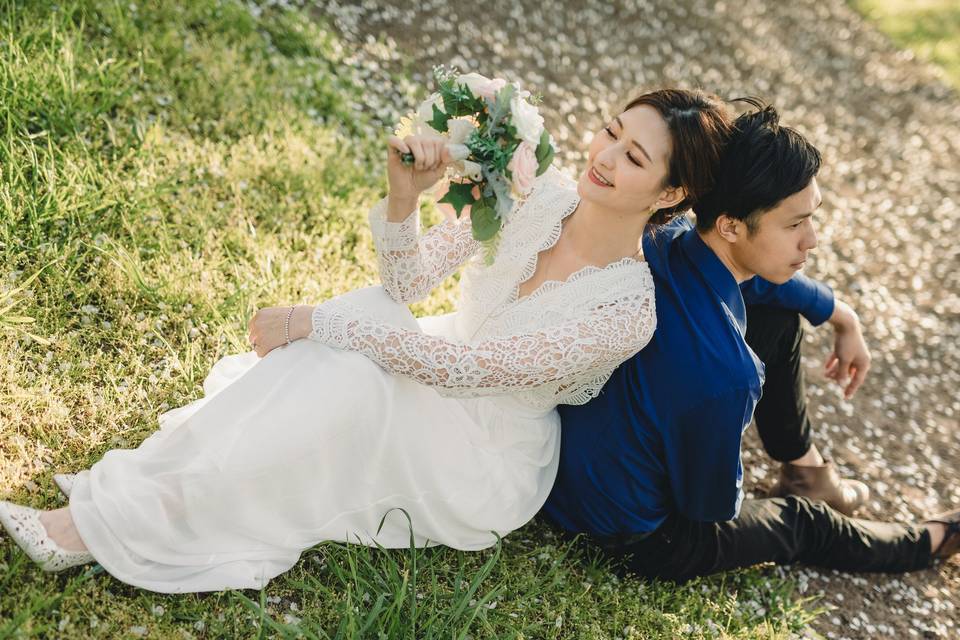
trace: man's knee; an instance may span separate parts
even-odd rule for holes
[[[785,511],[789,512],[792,523],[791,528],[800,536],[806,538],[807,544],[822,544],[831,539],[844,525],[845,516],[832,508],[825,502],[821,500],[813,500],[804,496],[788,496],[777,500],[783,500],[786,504]]]
[[[769,365],[790,359],[800,349],[803,333],[800,313],[778,307],[765,305],[748,305],[747,310],[747,328],[745,338],[749,346],[765,364]]]

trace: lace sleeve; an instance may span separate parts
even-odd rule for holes
[[[388,371],[436,388],[441,394],[459,396],[495,395],[534,387],[593,370],[606,368],[611,370],[644,347],[652,335],[656,324],[655,305],[652,290],[646,290],[601,304],[582,317],[530,333],[485,340],[473,346],[389,325],[370,318],[360,307],[336,298],[317,306],[312,315],[313,330],[308,338],[328,345],[362,353]]]
[[[427,297],[432,290],[478,250],[480,243],[473,239],[470,224],[454,219],[445,221],[432,227],[423,235],[419,235],[419,211],[414,211],[401,222],[389,222],[386,218],[387,201],[385,197],[371,209],[369,219],[376,250],[380,274],[384,288],[393,300],[402,303],[411,303]]]

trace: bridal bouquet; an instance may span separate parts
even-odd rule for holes
[[[469,205],[473,237],[484,244],[488,262],[492,259],[503,223],[516,200],[529,193],[535,178],[546,171],[553,159],[555,151],[549,133],[544,129],[542,116],[531,102],[531,94],[500,78],[490,79],[476,73],[462,74],[436,66],[434,75],[438,88],[417,110],[402,119],[395,133],[400,137],[413,134],[434,133],[448,138],[448,148],[455,160],[454,173],[464,180],[451,183],[447,194],[438,201],[452,204],[458,219],[464,207]],[[402,161],[407,164],[413,163],[412,154],[403,154]]]

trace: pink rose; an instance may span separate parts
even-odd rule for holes
[[[506,81],[498,78],[494,79],[489,79],[477,73],[469,73],[461,75],[457,78],[457,82],[461,84],[466,85],[474,96],[485,99],[494,99],[497,92],[506,85]]]
[[[525,195],[532,189],[538,166],[538,162],[534,150],[526,141],[519,143],[507,167],[511,174],[513,189],[520,194]]]
[[[481,86],[478,90],[478,97],[493,100],[495,97],[497,92],[506,85],[506,81],[503,79],[496,78],[491,80],[485,85]]]

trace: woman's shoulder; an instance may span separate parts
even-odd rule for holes
[[[645,260],[639,260],[632,257],[626,257],[605,266],[586,266],[569,276],[566,281],[555,283],[563,286],[567,295],[578,299],[580,304],[574,304],[568,300],[571,309],[582,308],[590,311],[601,308],[639,304],[644,305],[653,301],[655,288],[654,281],[648,265]]]
[[[603,291],[597,294],[613,299],[627,297],[638,297],[642,298],[652,296],[655,284],[649,264],[645,259],[637,259],[633,257],[626,257],[602,269],[609,274],[609,282],[604,283]]]

